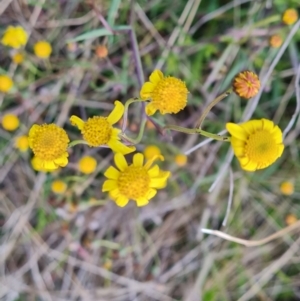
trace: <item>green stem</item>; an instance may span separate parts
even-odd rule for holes
[[[226,142],[230,142],[230,137],[222,136],[208,132],[202,130],[198,128],[195,128],[191,129],[182,127],[175,125],[166,125],[164,128],[164,129],[168,129],[176,131],[181,132],[188,134],[199,134],[206,137],[216,140]]]
[[[138,136],[135,138],[131,138],[127,136],[127,135],[123,133],[122,135],[121,133],[121,137],[125,140],[133,144],[138,144],[142,139],[144,132],[147,119],[145,118],[141,121],[140,130]]]
[[[211,110],[214,106],[226,97],[231,94],[233,90],[231,86],[229,89],[220,95],[216,98],[207,106],[196,124],[196,128],[202,129],[201,128],[202,124],[205,119],[207,115]]]
[[[70,142],[68,146],[68,148],[72,148],[74,146],[79,144],[83,144],[88,145],[88,143],[86,141],[82,140],[75,140],[71,142]]]
[[[128,117],[128,108],[130,104],[137,102],[142,102],[146,101],[138,98],[132,98],[128,100],[127,100],[124,106],[123,122],[122,127],[122,133],[124,133],[126,129]]]

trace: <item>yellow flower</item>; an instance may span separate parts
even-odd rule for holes
[[[17,49],[23,46],[27,43],[28,36],[25,30],[20,26],[15,26],[17,27],[11,26],[9,26],[4,33],[4,35],[1,41],[1,42],[3,45],[11,47]]]
[[[144,155],[146,159],[151,159],[152,157],[161,155],[161,151],[160,150],[157,146],[153,145],[151,145],[147,146],[144,150]]]
[[[288,214],[285,219],[285,221],[288,226],[293,224],[297,222],[298,220],[295,214]]]
[[[20,64],[24,61],[24,57],[23,53],[19,52],[15,53],[12,57],[13,62],[16,64]]]
[[[259,92],[260,86],[260,81],[258,77],[254,72],[250,71],[245,71],[238,73],[235,77],[233,81],[233,89],[235,93],[239,96],[243,98],[249,99],[253,97]]]
[[[272,37],[271,35],[269,42],[271,47],[275,48],[279,48],[282,45],[283,41],[280,35],[273,35]]]
[[[265,119],[259,120],[251,120],[241,124],[227,123],[226,127],[231,136],[231,144],[235,154],[237,157],[243,169],[249,171],[253,171],[265,168],[274,163],[282,154],[284,149],[282,133],[279,127],[269,120]]]
[[[2,121],[2,126],[5,130],[9,131],[13,131],[17,129],[18,128],[20,123],[19,119],[16,115],[12,114],[7,114],[3,116]]]
[[[34,52],[37,57],[44,59],[48,58],[52,52],[52,48],[50,44],[46,41],[40,41],[36,43],[35,42],[34,48]]]
[[[186,165],[187,161],[187,156],[183,154],[177,154],[175,157],[175,163],[180,167],[182,167]]]
[[[89,146],[94,147],[98,147],[103,145],[107,145],[115,152],[119,152],[125,154],[135,151],[135,147],[131,146],[127,146],[120,142],[119,134],[122,130],[114,128],[112,126],[120,120],[124,113],[124,108],[123,104],[119,101],[115,101],[115,106],[113,110],[108,117],[104,117],[96,116],[90,118],[85,122],[77,116],[71,116],[70,121],[72,125],[77,126],[83,135],[83,139],[87,142]]]
[[[89,156],[83,156],[79,161],[78,166],[80,171],[85,174],[89,174],[94,172],[97,166],[97,162],[93,157]]]
[[[15,147],[19,149],[22,152],[24,152],[28,150],[29,144],[28,137],[25,135],[17,137],[15,143]]]
[[[295,23],[298,19],[298,13],[296,9],[287,9],[283,14],[282,19],[283,23],[287,25],[291,25]]]
[[[52,182],[51,187],[52,192],[56,193],[57,194],[62,194],[66,191],[67,187],[66,183],[60,180],[56,180]]]
[[[292,195],[294,192],[294,185],[293,183],[288,181],[285,181],[281,183],[280,188],[281,193],[285,195]]]
[[[144,83],[140,91],[140,95],[143,100],[151,99],[151,101],[146,107],[146,114],[150,116],[154,114],[158,109],[161,114],[171,113],[175,114],[184,109],[187,103],[187,96],[189,92],[186,87],[185,83],[179,79],[172,77],[164,77],[163,73],[159,70],[154,70],[148,79],[151,81]]]
[[[170,172],[160,170],[158,164],[151,168],[153,162],[157,159],[164,160],[163,156],[156,156],[149,160],[144,165],[144,156],[140,153],[135,154],[133,158],[133,164],[128,165],[123,155],[117,152],[114,157],[115,163],[119,170],[118,170],[112,166],[109,167],[104,174],[109,179],[104,182],[102,189],[103,192],[109,191],[111,198],[115,201],[118,206],[123,207],[127,204],[130,199],[135,200],[138,206],[144,206],[148,204],[149,200],[155,196],[157,192],[157,189],[165,188],[167,180],[170,175]]]
[[[13,81],[12,80],[9,76],[5,75],[0,75],[0,92],[6,93],[11,89],[13,85]]]
[[[68,155],[67,151],[69,139],[65,130],[61,128],[54,124],[48,124],[38,125],[34,124],[31,128],[29,132],[29,146],[32,150],[36,158],[36,163],[40,168],[48,170],[54,170],[60,167],[65,167],[68,163]]]
[[[40,164],[40,160],[36,157],[34,156],[31,160],[31,164],[33,169],[36,171],[43,172],[52,172],[55,170],[47,170],[47,169],[42,167]]]

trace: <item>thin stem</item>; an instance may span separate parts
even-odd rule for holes
[[[82,140],[75,140],[71,142],[70,142],[68,146],[68,148],[72,148],[74,146],[79,144],[83,144],[88,145],[88,143],[86,141]]]
[[[122,133],[124,133],[126,129],[128,117],[128,108],[130,104],[137,102],[143,102],[146,100],[142,100],[137,98],[134,98],[127,100],[124,106],[123,122],[122,127]]]
[[[207,115],[215,105],[232,93],[232,87],[229,88],[229,89],[220,95],[216,98],[207,106],[202,114],[199,119],[196,125],[196,129],[197,128],[201,129],[202,124],[205,119]]]
[[[127,135],[123,133],[122,135],[121,133],[121,137],[125,140],[133,144],[138,144],[142,139],[144,132],[147,119],[145,118],[143,119],[142,120],[140,126],[140,130],[138,136],[135,138],[131,138],[127,136]]]
[[[226,142],[230,142],[230,137],[222,136],[205,131],[200,129],[196,128],[191,129],[182,127],[175,125],[167,125],[163,128],[166,129],[168,129],[176,131],[181,132],[188,134],[199,134],[206,137],[211,138],[215,140]]]

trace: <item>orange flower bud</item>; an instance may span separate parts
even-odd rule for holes
[[[99,45],[98,47],[97,45],[95,52],[97,57],[99,58],[103,58],[107,57],[108,53],[108,51],[107,47],[103,45]]]
[[[279,48],[282,44],[283,40],[282,40],[281,36],[277,35],[274,35],[270,37],[269,43],[271,47],[275,48]]]
[[[258,92],[260,88],[260,81],[258,77],[254,72],[250,71],[242,71],[235,76],[232,86],[233,86],[233,91],[239,96],[243,98],[249,99],[255,96]]]
[[[291,25],[295,23],[298,19],[298,14],[297,10],[293,9],[287,9],[283,14],[282,19],[283,23],[287,25]]]

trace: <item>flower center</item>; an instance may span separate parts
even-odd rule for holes
[[[67,150],[69,139],[67,135],[64,130],[60,128],[53,124],[48,125],[41,125],[36,131],[34,139],[32,139],[32,149],[35,155],[40,158],[47,161],[51,161],[56,159],[62,156]]]
[[[112,127],[105,117],[95,116],[91,118],[90,118],[86,121],[82,130],[83,138],[88,142],[90,146],[94,146],[95,147],[100,146],[106,144],[110,139],[112,131]]]
[[[278,157],[278,148],[275,141],[268,131],[264,130],[260,130],[250,135],[246,144],[245,149],[245,154],[253,161],[258,163],[258,167],[262,167],[266,165],[274,162]]]
[[[153,104],[162,114],[171,113],[177,113],[185,107],[187,102],[187,97],[188,91],[184,82],[174,77],[166,77],[161,80],[154,89],[152,93],[152,100]]]
[[[147,193],[149,189],[150,181],[150,177],[147,172],[147,170],[143,167],[138,167],[131,165],[130,166],[120,173],[120,175],[118,179],[118,187],[120,192],[125,196],[130,199],[136,200],[137,199],[145,196]]]

